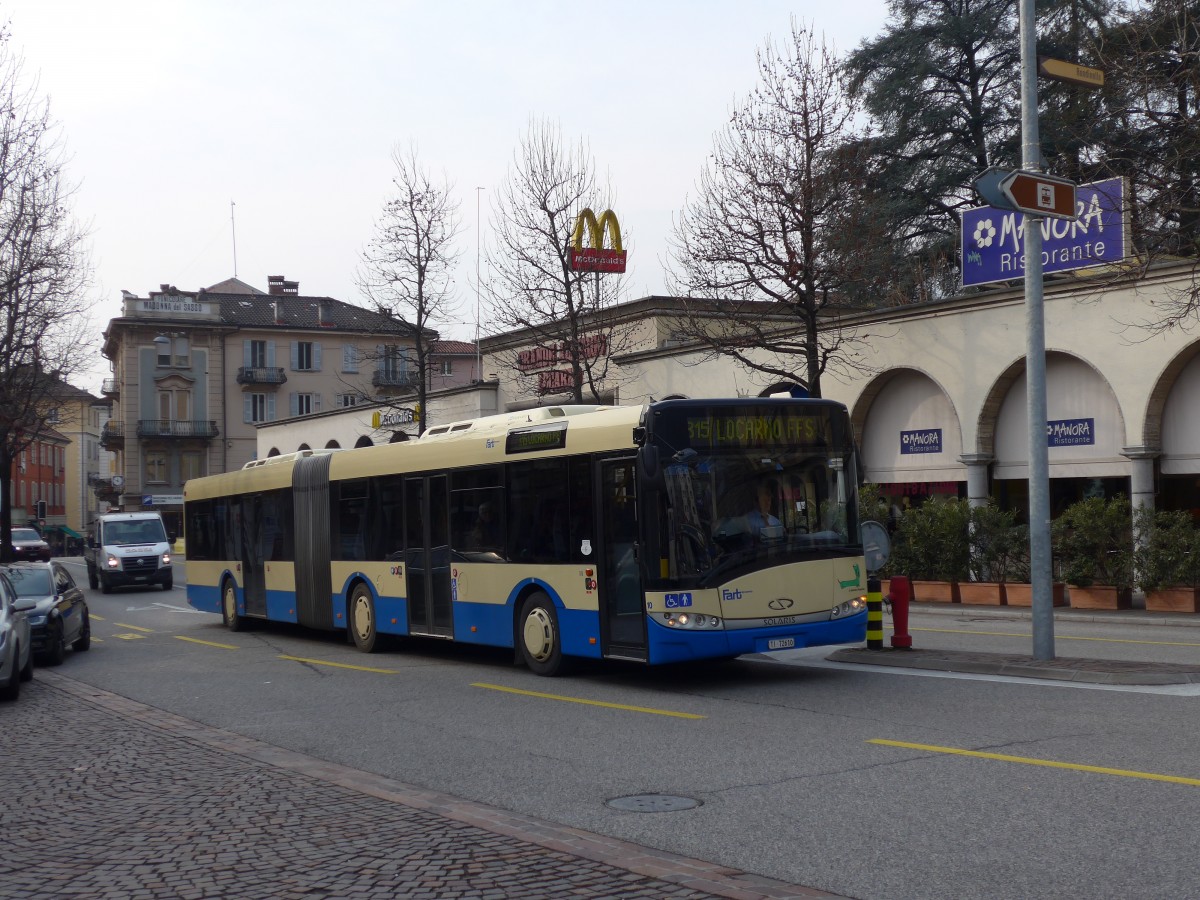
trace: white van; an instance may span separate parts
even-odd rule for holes
[[[109,593],[113,587],[160,584],[165,591],[173,588],[173,574],[170,551],[174,536],[167,534],[160,514],[156,512],[107,513],[95,519],[94,532],[89,538],[84,549],[90,588],[99,587],[103,593]]]

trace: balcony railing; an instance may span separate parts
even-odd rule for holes
[[[119,449],[124,446],[125,435],[124,432],[124,423],[111,420],[105,423],[101,432],[100,441],[102,447],[107,450]]]
[[[215,421],[193,420],[160,420],[138,420],[137,433],[139,438],[157,437],[162,438],[175,438],[186,439],[190,438],[209,439],[215,438],[220,434]]]
[[[373,387],[400,388],[415,387],[418,382],[418,374],[414,371],[387,372],[376,370],[372,376],[372,383]]]
[[[109,396],[119,396],[120,392],[120,384],[118,379],[113,378],[103,380],[101,390],[102,394]]]
[[[280,385],[286,382],[287,378],[284,368],[280,367],[239,367],[236,380],[239,385]]]

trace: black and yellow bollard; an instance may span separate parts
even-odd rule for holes
[[[867,604],[867,627],[866,634],[868,650],[883,650],[883,599],[880,578],[870,575],[868,579]]]

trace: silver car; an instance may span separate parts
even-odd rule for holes
[[[21,682],[30,680],[33,676],[33,656],[30,624],[26,613],[16,610],[17,596],[6,575],[0,574],[0,700],[15,700],[19,695]]]

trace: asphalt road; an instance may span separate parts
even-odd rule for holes
[[[214,616],[189,610],[179,576],[174,590],[89,591],[95,644],[88,654],[69,654],[61,674],[213,726],[429,789],[840,894],[865,898],[1182,897],[1196,895],[1194,824],[1200,820],[1200,761],[1194,749],[1198,685],[1149,688],[1032,684],[992,677],[874,671],[826,663],[829,649],[668,669],[594,665],[563,679],[542,679],[512,664],[511,653],[412,640],[368,657],[339,638],[276,625],[234,635]],[[1192,662],[1200,649],[1200,629],[1059,622],[1055,636],[1059,654]],[[911,623],[917,644],[1029,653],[1030,621],[917,614]],[[700,800],[700,807],[680,812],[628,812],[605,805],[614,798],[654,792]]]

